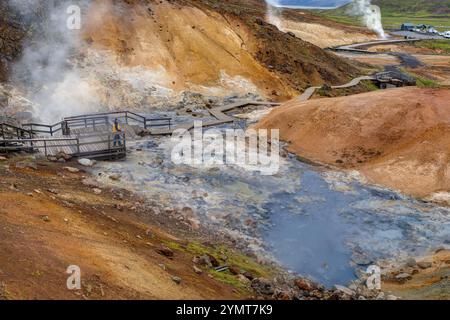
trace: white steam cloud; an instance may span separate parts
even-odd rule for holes
[[[9,4],[20,16],[23,21],[27,22],[32,26],[33,38],[26,43],[22,57],[13,67],[12,81],[26,91],[30,100],[34,102],[34,115],[43,121],[57,121],[68,115],[92,111],[98,108],[99,103],[91,89],[75,65],[75,59],[82,42],[79,30],[73,30],[68,27],[67,22],[70,17],[67,9],[76,5],[82,8],[89,4],[89,0],[70,1],[66,0],[47,1],[25,0],[9,0]]]
[[[277,27],[277,28],[281,30],[282,28],[281,21],[281,17],[280,19],[282,8],[278,5],[280,5],[279,0],[266,0],[267,8],[267,14],[266,18],[267,22]]]
[[[383,28],[381,12],[379,7],[371,4],[371,0],[353,0],[353,7],[351,11],[351,14],[362,16],[363,22],[369,29],[374,31],[378,34],[380,38],[384,39],[386,38],[386,34]]]

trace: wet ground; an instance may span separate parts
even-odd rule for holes
[[[256,172],[249,172],[239,167],[228,166],[195,168],[188,166],[175,165],[171,160],[172,143],[169,138],[153,138],[149,140],[135,142],[125,162],[111,163],[101,163],[95,171],[102,174],[100,180],[136,191],[168,208],[179,208],[188,207],[193,210],[197,220],[215,230],[227,233],[242,247],[266,257],[271,257],[290,270],[318,281],[326,285],[346,284],[357,276],[358,271],[382,259],[392,259],[398,261],[409,256],[420,256],[439,246],[450,244],[450,210],[415,200],[385,189],[367,185],[358,174],[330,171],[301,162],[293,155],[281,159],[280,171],[274,176],[263,176]],[[122,177],[120,182],[111,181],[107,176],[111,173],[120,173]]]

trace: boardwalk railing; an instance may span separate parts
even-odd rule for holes
[[[85,128],[93,128],[95,132],[96,127],[110,124],[110,118],[118,119],[125,122],[127,124],[137,124],[145,129],[165,127],[172,128],[172,118],[165,117],[161,118],[148,118],[136,113],[129,111],[114,111],[112,112],[107,112],[82,115],[64,118],[63,121],[50,125],[46,124],[32,123],[23,124],[22,126],[33,133],[46,134],[53,136],[58,132],[62,132],[62,135],[70,135],[70,129]]]
[[[40,152],[46,156],[54,156],[61,152],[71,156],[93,158],[118,158],[126,156],[126,136],[122,133],[114,134],[92,135],[72,138],[14,139],[0,140],[0,153],[12,151]]]
[[[115,111],[111,112],[107,112],[91,114],[81,115],[72,117],[68,117],[63,120],[68,121],[80,121],[89,120],[96,117],[105,117],[108,119],[109,117],[123,121],[127,124],[137,124],[147,129],[157,127],[167,127],[170,129],[172,125],[172,118],[167,117],[155,118],[148,118],[137,113],[129,111]]]
[[[6,123],[0,123],[0,137],[4,140],[10,138],[15,138],[20,139],[27,138],[31,139],[33,136],[33,131],[22,128]]]

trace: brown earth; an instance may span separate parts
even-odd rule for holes
[[[414,87],[408,87],[360,94],[347,97],[314,100],[307,102],[300,102],[293,100],[275,109],[258,124],[258,128],[267,128],[280,129],[281,139],[290,143],[289,150],[311,160],[345,169],[356,169],[363,173],[371,182],[393,188],[415,196],[424,197],[437,192],[445,192],[450,190],[449,158],[450,142],[450,90],[438,89],[422,89]]]
[[[440,250],[434,254],[420,260],[416,266],[401,268],[389,273],[390,276],[385,278],[382,284],[382,291],[390,292],[397,296],[401,297],[406,300],[448,300],[448,295],[450,291],[450,250]],[[395,276],[405,272],[411,275],[411,278],[403,282],[396,281]]]
[[[280,31],[275,27],[265,22],[265,2],[255,0],[245,3],[234,1],[130,1],[95,1],[86,18],[86,27],[83,31],[87,43],[93,48],[107,50],[115,54],[120,64],[127,67],[142,66],[151,70],[164,69],[163,75],[160,80],[161,85],[176,90],[189,89],[207,86],[211,87],[224,85],[224,74],[233,81],[247,80],[266,96],[279,99],[286,99],[294,96],[307,87],[327,82],[336,83],[345,81],[360,72],[350,61],[337,57],[312,44]]]
[[[206,239],[167,216],[157,216],[152,213],[152,207],[141,210],[144,201],[123,190],[104,189],[100,195],[95,194],[92,189],[81,182],[86,175],[82,173],[71,173],[63,169],[63,165],[37,161],[37,168],[16,168],[17,160],[0,161],[0,299],[238,299],[249,296],[245,288],[237,288],[218,281],[206,269],[201,276],[193,271],[193,252],[182,249],[188,247],[205,248],[184,234],[190,234],[199,241]],[[69,291],[66,287],[66,268],[71,265],[79,265],[82,273],[82,291]],[[165,245],[172,249],[175,255],[171,259],[156,252]],[[225,253],[230,259],[241,256],[230,250]],[[181,278],[181,284],[174,283],[173,276]],[[239,261],[253,261],[246,257]]]

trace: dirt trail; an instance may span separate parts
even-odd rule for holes
[[[166,243],[187,243],[161,229],[160,225],[169,225],[172,234],[177,233],[178,223],[164,217],[156,218],[150,214],[142,215],[134,208],[143,201],[122,190],[104,190],[99,196],[81,182],[84,174],[78,173],[72,174],[62,169],[62,165],[38,165],[38,170],[15,168],[13,164],[9,170],[0,167],[2,178],[0,185],[0,272],[0,299],[233,299],[241,297],[234,289],[211,278],[206,273],[199,275],[194,272],[191,253],[176,250],[172,260],[156,252]],[[83,291],[70,291],[65,287],[68,275],[64,272],[69,265],[79,265],[82,271]],[[174,282],[173,276],[183,279],[179,285]]]

